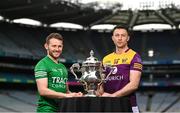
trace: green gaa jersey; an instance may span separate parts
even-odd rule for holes
[[[66,92],[66,84],[68,77],[67,79],[68,73],[66,67],[61,63],[56,64],[54,61],[47,56],[40,60],[35,67],[35,79],[47,78],[48,80],[48,88],[57,92],[67,93]],[[57,100],[59,99],[55,99],[44,97],[39,95],[39,98],[37,112],[54,112],[58,111],[58,105]]]

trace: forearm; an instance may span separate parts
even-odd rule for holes
[[[130,84],[128,84],[120,90],[119,90],[112,94],[114,97],[119,97],[126,96],[130,94],[136,90],[138,89],[138,87],[133,85],[129,83]]]
[[[45,89],[43,89],[39,90],[40,95],[43,96],[50,98],[65,98],[67,96],[66,93],[57,92],[47,88]]]
[[[140,71],[132,70],[130,72],[130,82],[124,87],[120,90],[112,94],[117,97],[125,96],[130,94],[136,90],[138,89],[140,81],[141,73]]]

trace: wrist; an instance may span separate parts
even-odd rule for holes
[[[118,92],[116,92],[112,94],[112,97],[119,97],[117,93]]]
[[[67,98],[68,96],[68,94],[67,93],[63,93],[63,98]]]
[[[71,91],[68,91],[66,92],[67,94],[72,93]]]

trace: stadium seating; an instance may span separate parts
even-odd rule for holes
[[[14,24],[4,23],[0,23],[0,46],[1,54],[12,55],[19,57],[35,57],[40,58],[45,55],[45,51],[43,47],[44,42],[47,35],[52,32],[58,32],[62,34],[64,38],[64,44],[65,44],[63,53],[62,57],[66,59],[77,60],[83,60],[89,56],[89,52],[91,49],[95,51],[95,56],[102,60],[103,56],[113,51],[114,47],[113,43],[111,39],[111,34],[106,32],[91,31],[75,30],[77,31],[65,30],[58,30],[51,28],[47,28],[47,29],[39,27],[34,27],[36,28],[22,26]],[[141,55],[144,60],[168,60],[179,59],[180,51],[179,44],[180,40],[178,36],[179,36],[179,31],[175,31],[149,32],[145,32],[135,31],[131,34],[130,47],[137,51]],[[149,58],[148,54],[148,50],[154,50],[154,56]]]
[[[0,107],[0,111],[3,112],[35,112],[36,104],[37,97],[36,96],[34,93],[35,92],[30,91],[26,90],[28,91],[24,91],[10,90],[0,90],[0,101],[1,99]]]

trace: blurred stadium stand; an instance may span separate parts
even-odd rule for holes
[[[0,23],[0,37],[1,35],[0,55],[11,56],[26,58],[40,58],[45,55],[45,51],[43,47],[44,41],[46,36],[51,32],[60,32],[64,37],[65,41],[65,45],[63,54],[63,58],[73,60],[84,60],[89,54],[89,52],[92,48],[95,52],[95,56],[101,59],[105,54],[109,53],[114,50],[113,43],[111,40],[111,33],[102,32],[94,31],[85,31],[81,30],[75,31],[70,31],[58,30],[51,28],[47,28],[47,29],[39,27],[39,28],[24,27],[16,24],[11,24],[2,22],[4,23]],[[132,34],[130,42],[130,46],[141,54],[143,60],[148,62],[148,60],[152,61],[154,60],[158,62],[165,61],[165,63],[169,61],[170,63],[176,60],[179,60],[180,52],[179,42],[180,42],[179,36],[180,30],[166,30],[159,32],[144,32],[136,31],[132,32]],[[154,56],[149,58],[148,54],[148,50],[154,49]]]
[[[37,96],[36,96],[35,92],[29,91],[31,90],[27,91],[29,90],[25,90],[22,92],[23,91],[13,90],[2,90],[1,88],[0,93],[0,101],[1,99],[0,107],[0,111],[3,112],[35,112]]]

